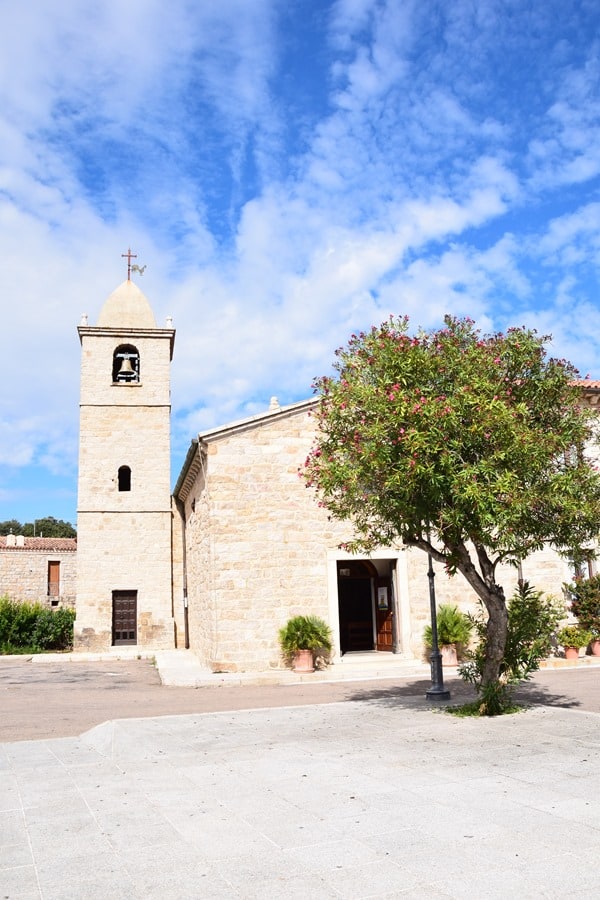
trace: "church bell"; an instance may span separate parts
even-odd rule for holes
[[[127,381],[132,380],[136,377],[136,372],[132,365],[129,357],[124,357],[122,361],[120,369],[117,375],[117,380],[123,381]]]

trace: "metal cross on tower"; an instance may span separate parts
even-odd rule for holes
[[[128,252],[120,255],[124,258],[128,258],[128,265],[127,280],[132,280],[130,279],[131,273],[131,259],[137,258],[137,254],[132,253],[130,248],[128,248]]]

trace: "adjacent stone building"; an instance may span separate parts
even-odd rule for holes
[[[7,595],[14,600],[38,603],[50,607],[75,607],[76,589],[76,559],[77,541],[72,538],[57,538],[27,537],[11,534],[7,536],[0,536],[0,595]]]

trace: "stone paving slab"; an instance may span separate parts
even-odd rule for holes
[[[512,891],[521,898],[555,898],[568,893],[596,893],[600,839],[600,715],[544,706],[498,719],[458,719],[423,705],[375,698],[358,702],[110,721],[78,737],[0,745],[0,898],[39,900],[134,898],[331,898],[503,898]]]

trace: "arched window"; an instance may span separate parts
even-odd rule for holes
[[[112,377],[113,383],[131,383],[140,381],[140,357],[137,348],[132,345],[120,345],[115,350],[113,356]]]
[[[126,466],[121,466],[118,471],[118,491],[131,491],[131,471],[130,467]]]

